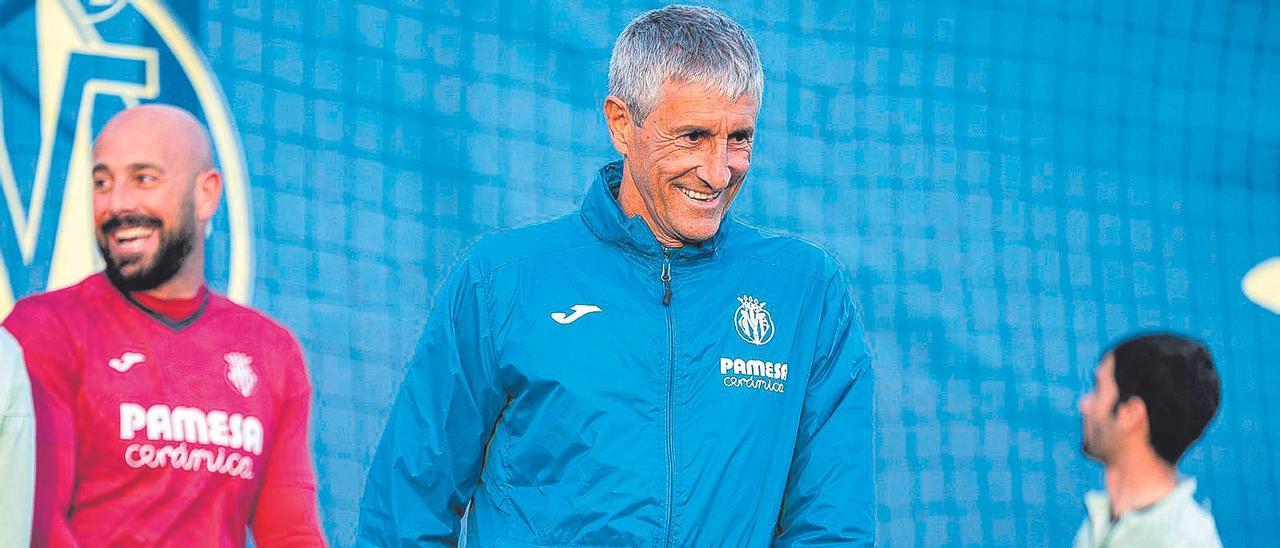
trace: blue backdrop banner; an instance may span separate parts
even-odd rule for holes
[[[1116,338],[1138,329],[1174,329],[1208,341],[1224,379],[1221,413],[1181,466],[1197,478],[1227,546],[1256,546],[1280,543],[1280,381],[1265,346],[1280,333],[1280,97],[1280,11],[1266,1],[1010,2],[756,0],[713,4],[741,22],[760,44],[767,79],[751,176],[733,210],[748,221],[810,239],[840,256],[855,283],[876,361],[879,533],[886,546],[1066,546],[1083,518],[1082,493],[1102,486],[1101,469],[1081,455],[1078,398],[1089,389],[1098,355]],[[0,316],[22,295],[72,283],[99,267],[88,220],[88,145],[107,116],[137,102],[162,101],[184,105],[209,122],[227,185],[224,207],[212,224],[209,273],[213,287],[281,319],[303,342],[315,385],[314,440],[323,524],[334,545],[352,544],[363,482],[378,436],[437,287],[465,246],[484,234],[573,211],[597,167],[615,157],[601,117],[611,42],[632,17],[657,5],[649,2],[478,2],[217,0],[207,2],[0,0],[0,251]]]

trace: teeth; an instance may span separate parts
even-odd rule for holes
[[[140,227],[135,227],[118,230],[115,234],[116,239],[119,240],[124,241],[142,238],[150,235],[153,230],[152,228]]]
[[[693,199],[701,201],[707,201],[719,196],[719,191],[712,193],[704,193],[695,191],[681,187],[680,190],[687,196]]]

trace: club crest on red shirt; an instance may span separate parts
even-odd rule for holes
[[[252,366],[252,357],[240,352],[232,352],[224,355],[227,366],[227,380],[238,393],[247,398],[253,394],[257,384],[258,378]]]

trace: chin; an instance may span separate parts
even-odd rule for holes
[[[132,281],[144,277],[151,271],[153,266],[152,257],[141,255],[124,257],[112,257],[108,262],[107,269],[113,271],[115,276],[119,279],[127,281]]]
[[[715,233],[714,231],[709,233],[696,232],[684,233],[681,238],[681,241],[694,244],[699,244],[711,239]]]
[[[127,257],[125,258],[115,258],[113,262],[116,266],[116,270],[121,276],[128,277],[142,276],[150,269],[151,265],[147,257]]]
[[[1087,457],[1098,462],[1105,464],[1106,460],[1104,453],[1092,445],[1086,443],[1082,445],[1082,452]]]
[[[717,232],[721,223],[715,223],[713,224],[700,224],[697,226],[687,228],[682,233],[688,241],[704,241],[713,237]]]

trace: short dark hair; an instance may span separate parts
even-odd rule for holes
[[[1132,397],[1141,398],[1147,409],[1150,442],[1157,455],[1174,466],[1186,450],[1203,432],[1216,413],[1220,400],[1220,382],[1211,356],[1205,345],[1188,337],[1171,333],[1149,333],[1134,336],[1116,345],[1111,351],[1114,363],[1114,375],[1118,390],[1117,404]]]

